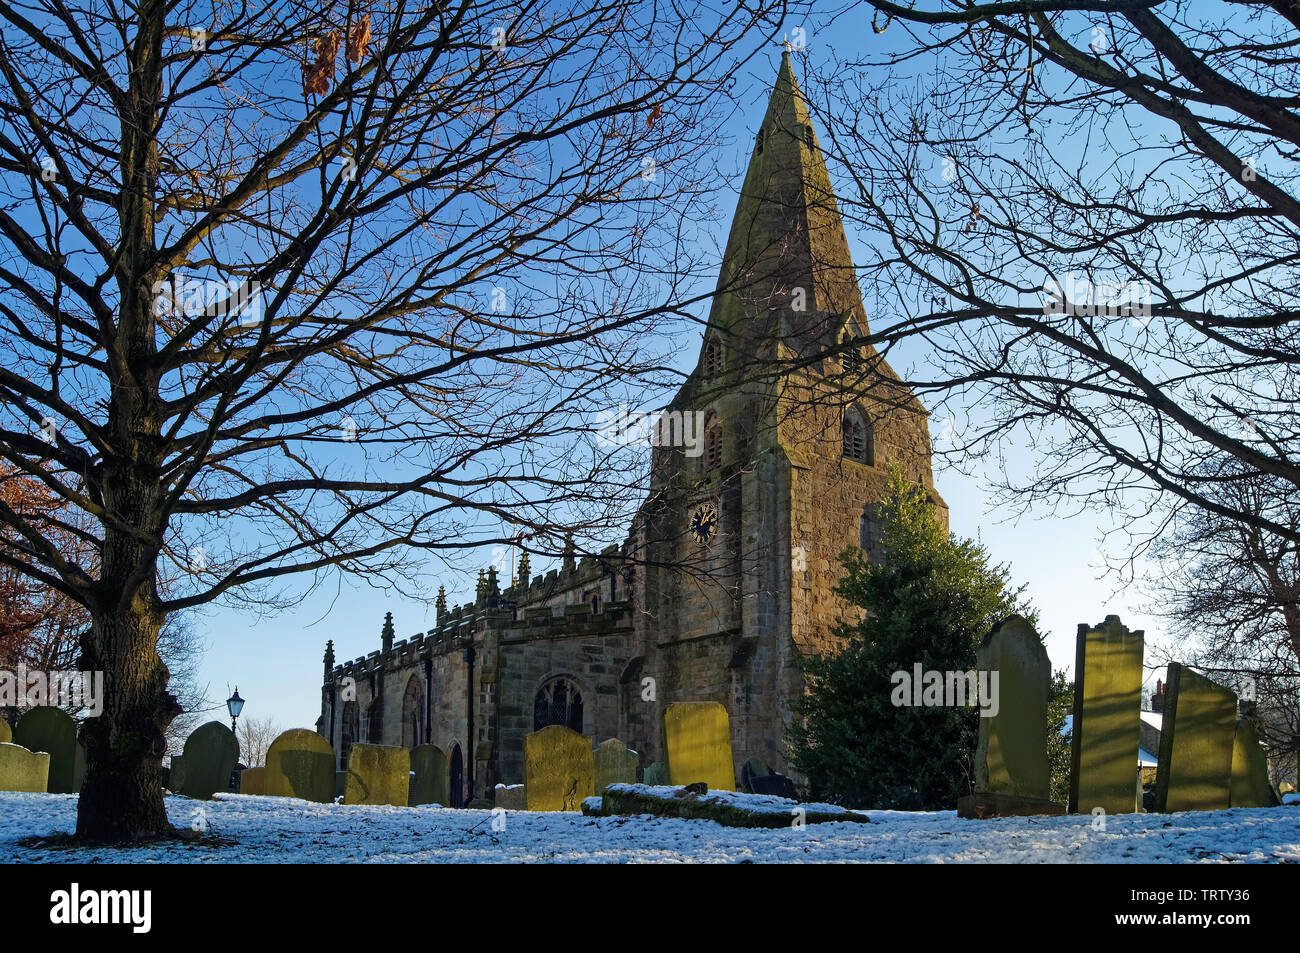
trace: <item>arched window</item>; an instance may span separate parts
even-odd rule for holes
[[[705,344],[703,358],[703,373],[705,381],[712,381],[721,375],[723,370],[721,345],[716,338],[709,338]]]
[[[842,425],[842,451],[845,458],[869,465],[874,465],[874,435],[872,427],[857,408],[849,408],[845,413]]]
[[[717,415],[711,412],[706,419],[704,435],[704,466],[707,471],[716,467],[721,463],[722,455],[722,437],[720,420]]]
[[[761,126],[756,135],[756,154],[760,156],[763,154],[764,142],[764,131]]]
[[[402,746],[409,749],[423,743],[424,690],[421,677],[413,673],[407,683],[403,699],[402,722]]]
[[[814,149],[814,135],[812,125],[807,125],[805,128],[805,137],[806,143],[809,149]]]
[[[383,733],[383,712],[382,699],[376,699],[370,706],[368,710],[368,720],[366,741],[371,744],[382,744]]]
[[[550,680],[538,692],[535,699],[534,716],[534,731],[555,724],[562,725],[578,732],[583,731],[583,699],[577,687],[569,680],[561,677]]]
[[[343,706],[340,743],[339,750],[339,768],[345,770],[352,745],[359,739],[359,708],[356,701],[346,701]]]

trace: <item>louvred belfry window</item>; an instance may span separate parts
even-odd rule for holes
[[[854,339],[852,335],[845,334],[841,342],[844,346],[843,355],[843,365],[846,371],[858,373],[862,367],[862,356],[859,348],[852,343]]]
[[[722,374],[722,356],[720,344],[716,339],[711,339],[705,343],[703,365],[704,377],[706,381],[712,381]]]
[[[704,443],[704,464],[706,470],[715,468],[721,463],[722,453],[722,438],[720,422],[715,414],[710,414],[706,421]]]
[[[845,458],[870,465],[874,465],[874,435],[872,426],[856,408],[850,408],[845,414],[842,425],[842,453]]]

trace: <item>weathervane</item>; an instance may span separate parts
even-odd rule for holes
[[[783,34],[782,40],[780,44],[785,52],[806,52],[807,47],[806,38],[806,32],[803,27],[795,27],[789,35]]]

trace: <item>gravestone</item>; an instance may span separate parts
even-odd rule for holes
[[[495,788],[495,806],[508,810],[527,810],[525,785],[510,785],[498,784]]]
[[[416,746],[411,750],[410,761],[412,774],[410,785],[409,804],[413,806],[432,804],[449,805],[447,762],[445,753],[439,748],[430,744]]]
[[[734,791],[736,786],[728,716],[725,706],[716,702],[676,702],[667,707],[663,715],[663,733],[668,784],[682,785],[704,781],[710,790]]]
[[[185,772],[183,785],[179,793],[185,796],[198,799],[210,799],[214,792],[229,790],[230,778],[238,759],[239,752],[238,743],[230,729],[223,722],[211,721],[197,728],[186,741],[184,746]]]
[[[169,788],[174,794],[179,792],[184,783],[184,762],[183,755],[172,755],[170,759],[169,782]]]
[[[740,775],[741,792],[755,793],[752,783],[754,778],[771,776],[772,772],[768,765],[760,758],[756,756],[751,756],[742,765]]]
[[[1070,812],[1088,814],[1100,806],[1107,814],[1135,813],[1139,804],[1138,752],[1139,748],[1143,644],[1143,631],[1129,631],[1116,615],[1109,615],[1099,626],[1080,625],[1077,632],[1069,807]]]
[[[410,783],[410,751],[404,747],[356,743],[350,749],[343,802],[350,805],[379,805],[408,806]]]
[[[977,671],[998,674],[992,715],[979,717],[974,793],[958,799],[958,815],[964,818],[985,819],[994,817],[1065,813],[1065,806],[1050,800],[1050,775],[1047,752],[1047,708],[1052,666],[1042,643],[1030,622],[1016,614],[997,625],[977,648]]]
[[[84,775],[84,749],[77,739],[77,726],[73,718],[61,709],[50,706],[39,706],[25,711],[12,734],[12,742],[32,752],[47,752],[50,756],[48,793],[79,793]]]
[[[265,767],[251,767],[244,770],[240,775],[239,791],[243,794],[256,795],[265,795]]]
[[[647,785],[661,786],[669,784],[666,766],[661,762],[653,762],[645,768],[643,782]]]
[[[283,733],[274,740],[267,751],[265,769],[265,795],[294,797],[319,803],[330,803],[334,797],[335,779],[334,756],[332,748],[324,737],[308,729],[292,729]]]
[[[580,811],[583,799],[594,795],[594,759],[590,741],[584,736],[564,726],[552,724],[524,737],[525,803],[528,811]]]
[[[797,794],[793,782],[788,776],[778,773],[771,773],[766,775],[754,775],[751,779],[751,793],[762,795],[768,795],[797,800]]]
[[[1253,719],[1241,718],[1236,721],[1233,751],[1229,803],[1231,807],[1277,807],[1278,802],[1269,779],[1267,757],[1258,741],[1257,728]]]
[[[13,738],[11,729],[7,721],[0,717],[0,743],[11,743]]]
[[[1233,749],[1236,732],[1236,697],[1233,692],[1178,663],[1169,663],[1155,787],[1155,811],[1162,812],[1227,809],[1230,799]]]
[[[170,791],[171,787],[170,768],[165,765],[160,767],[160,773],[161,787],[166,791]]]
[[[608,739],[596,749],[593,756],[595,780],[594,790],[596,794],[601,794],[610,783],[636,783],[636,773],[639,760],[637,752],[630,749],[618,739]]]
[[[0,743],[0,791],[10,791],[34,793],[46,793],[51,756],[44,752],[34,753],[23,747],[12,743]]]

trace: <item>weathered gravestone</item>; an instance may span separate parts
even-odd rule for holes
[[[636,773],[639,761],[638,753],[630,749],[618,739],[608,739],[596,749],[593,756],[595,779],[594,789],[596,794],[601,794],[610,783],[636,783]]]
[[[253,795],[265,795],[265,767],[250,767],[240,773],[239,793]]]
[[[1129,631],[1116,615],[1108,615],[1103,623],[1094,627],[1080,624],[1077,633],[1069,808],[1071,813],[1090,813],[1099,807],[1109,814],[1135,813],[1139,803],[1138,771],[1143,645],[1143,631]]]
[[[751,756],[742,765],[740,775],[740,784],[742,792],[780,797],[797,800],[797,794],[793,782],[788,776],[772,771],[766,763],[756,756]]]
[[[408,806],[410,783],[410,751],[403,747],[356,743],[350,749],[343,802],[350,805],[379,805]]]
[[[11,743],[13,738],[11,729],[7,721],[0,717],[0,743]]]
[[[334,756],[332,748],[324,737],[308,729],[292,729],[283,733],[272,742],[266,755],[265,792],[268,796],[294,797],[320,803],[330,803],[334,797],[335,779]]]
[[[741,765],[740,782],[742,792],[753,793],[753,778],[768,777],[772,775],[771,769],[762,759],[756,756],[751,756]]]
[[[430,744],[424,744],[411,749],[410,760],[412,775],[410,782],[409,804],[413,806],[432,804],[449,805],[447,762],[445,753],[439,748]]]
[[[508,810],[526,810],[527,806],[525,789],[525,785],[510,785],[498,784],[495,788],[495,806]]]
[[[230,729],[223,722],[211,721],[197,728],[186,740],[183,753],[185,770],[182,787],[178,793],[197,799],[210,799],[214,792],[229,790],[231,774],[237,764],[239,752],[238,743]]]
[[[79,793],[85,770],[84,748],[77,740],[77,726],[70,714],[51,706],[39,706],[24,712],[13,732],[13,742],[32,752],[47,752],[50,756],[48,783],[48,793]]]
[[[661,762],[654,762],[647,766],[644,772],[643,782],[647,785],[660,786],[669,784],[666,766]]]
[[[793,800],[797,800],[797,793],[792,780],[787,776],[778,772],[763,776],[755,776],[752,780],[751,790],[754,794],[775,796]]]
[[[579,811],[584,798],[594,795],[594,759],[590,741],[584,736],[562,725],[552,725],[524,736],[525,800],[528,811]]]
[[[729,718],[725,706],[716,702],[677,702],[668,706],[663,715],[663,732],[668,780],[671,785],[683,785],[704,781],[710,790],[735,791],[735,772],[730,739]]]
[[[50,754],[44,752],[34,753],[23,747],[12,743],[0,743],[0,791],[10,791],[36,793],[47,793]]]
[[[179,792],[184,783],[184,759],[182,755],[172,755],[170,758],[170,765],[168,783],[168,789],[175,793]]]
[[[994,817],[1065,813],[1065,805],[1050,801],[1050,775],[1047,752],[1047,706],[1051,676],[1050,659],[1032,624],[1015,614],[997,625],[977,648],[977,671],[990,673],[989,684],[997,686],[989,716],[981,712],[975,761],[975,793],[958,799],[958,816],[966,818],[984,819]]]
[[[1232,761],[1232,767],[1229,803],[1231,807],[1274,807],[1279,803],[1269,779],[1267,757],[1259,743],[1256,724],[1253,719],[1241,718],[1236,723]]]
[[[1155,787],[1155,811],[1164,812],[1223,809],[1229,806],[1237,704],[1235,693],[1178,663],[1169,663]]]

